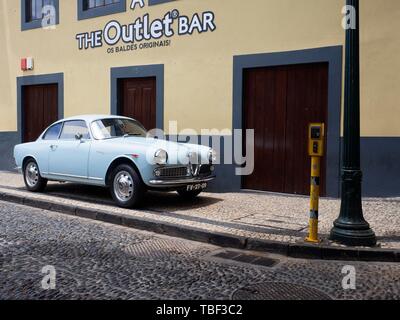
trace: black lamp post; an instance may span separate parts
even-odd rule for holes
[[[375,246],[377,241],[374,233],[366,221],[363,216],[361,191],[362,179],[362,173],[360,169],[360,60],[359,53],[360,49],[359,32],[359,0],[347,0],[347,5],[355,8],[356,28],[347,28],[346,33],[346,55],[345,78],[344,135],[342,167],[342,185],[341,208],[339,217],[334,223],[334,227],[331,232],[330,239],[349,246]]]

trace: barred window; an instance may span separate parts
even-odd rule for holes
[[[126,11],[126,4],[127,0],[78,0],[78,20],[89,19],[107,15],[114,14]]]
[[[122,0],[85,0],[83,5],[83,9],[86,10],[95,9],[93,8],[103,7],[109,5],[115,4],[120,2]]]
[[[23,31],[32,29],[41,28],[45,26],[50,26],[59,24],[59,0],[21,0],[21,30]]]
[[[27,0],[26,3],[26,22],[31,22],[37,20],[42,20],[44,16],[43,9],[44,7],[49,5],[54,6],[55,6],[55,4],[54,0]]]

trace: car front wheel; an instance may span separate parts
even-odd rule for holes
[[[121,164],[113,171],[110,182],[110,188],[112,196],[117,205],[123,208],[133,208],[138,206],[143,197],[144,191],[144,187],[140,178],[137,173],[130,165]]]
[[[45,188],[47,184],[48,180],[41,177],[39,168],[35,160],[29,160],[24,167],[24,181],[27,189],[32,192],[42,192]]]

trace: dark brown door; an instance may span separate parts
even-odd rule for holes
[[[121,115],[133,118],[139,121],[148,130],[156,128],[156,77],[150,77],[146,78],[132,78],[119,80],[119,112]]]
[[[310,159],[307,146],[308,138],[308,125],[313,122],[322,122],[327,124],[328,82],[328,64],[321,63],[276,67],[249,69],[244,72],[244,128],[255,130],[255,169],[253,174],[243,178],[243,188],[276,192],[309,195],[310,185]],[[326,166],[324,157],[322,167],[321,181],[322,189],[321,195],[325,195],[325,176]]]
[[[54,122],[58,120],[58,84],[50,84],[46,85],[23,86],[23,138],[24,142],[28,142],[35,141],[44,130],[45,129]]]

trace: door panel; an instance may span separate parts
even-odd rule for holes
[[[23,142],[30,142],[35,141],[38,137],[49,125],[58,120],[58,84],[50,84],[46,85],[23,86],[23,93]]]
[[[255,170],[253,174],[243,178],[243,188],[285,193],[302,194],[309,194],[310,185],[310,159],[307,148],[308,134],[308,125],[312,122],[327,122],[328,84],[328,64],[308,64],[302,65],[249,69],[244,72],[244,106],[243,110],[244,128],[255,130]],[[325,195],[325,157],[322,166],[322,195]]]
[[[310,188],[309,184],[310,176],[310,158],[308,154],[308,127],[310,123],[319,122],[324,122],[327,129],[328,77],[328,66],[325,64],[311,64],[309,65],[304,65],[288,67],[287,104],[289,110],[286,123],[287,131],[286,143],[285,180],[285,192],[297,194],[309,194]],[[321,182],[321,194],[325,195],[325,167],[326,157],[322,159]]]
[[[59,175],[85,179],[88,179],[88,163],[91,141],[83,141],[81,142],[76,140],[74,141],[59,141],[55,142],[49,146],[49,174],[53,176],[57,176]]]
[[[284,182],[284,176],[279,173],[283,170],[284,158],[284,153],[282,153],[284,147],[285,127],[281,120],[285,118],[285,109],[286,99],[285,92],[281,90],[282,85],[286,80],[286,73],[279,72],[280,68],[274,69],[263,69],[258,72],[246,71],[245,78],[246,79],[245,98],[246,103],[245,108],[247,112],[244,115],[244,120],[247,128],[255,130],[255,170],[256,174],[243,178],[243,188],[264,190],[265,177],[268,177],[269,183],[268,187],[269,191],[279,192],[283,192]]]
[[[119,112],[121,115],[133,118],[139,121],[148,130],[156,128],[156,77],[150,77],[148,78],[137,78],[121,79],[119,82]]]
[[[81,179],[88,179],[88,164],[91,142],[88,129],[85,121],[75,120],[64,122],[59,140],[53,142],[49,147],[49,174],[53,176],[66,176]],[[80,134],[83,138],[79,140],[74,139],[76,134]]]

